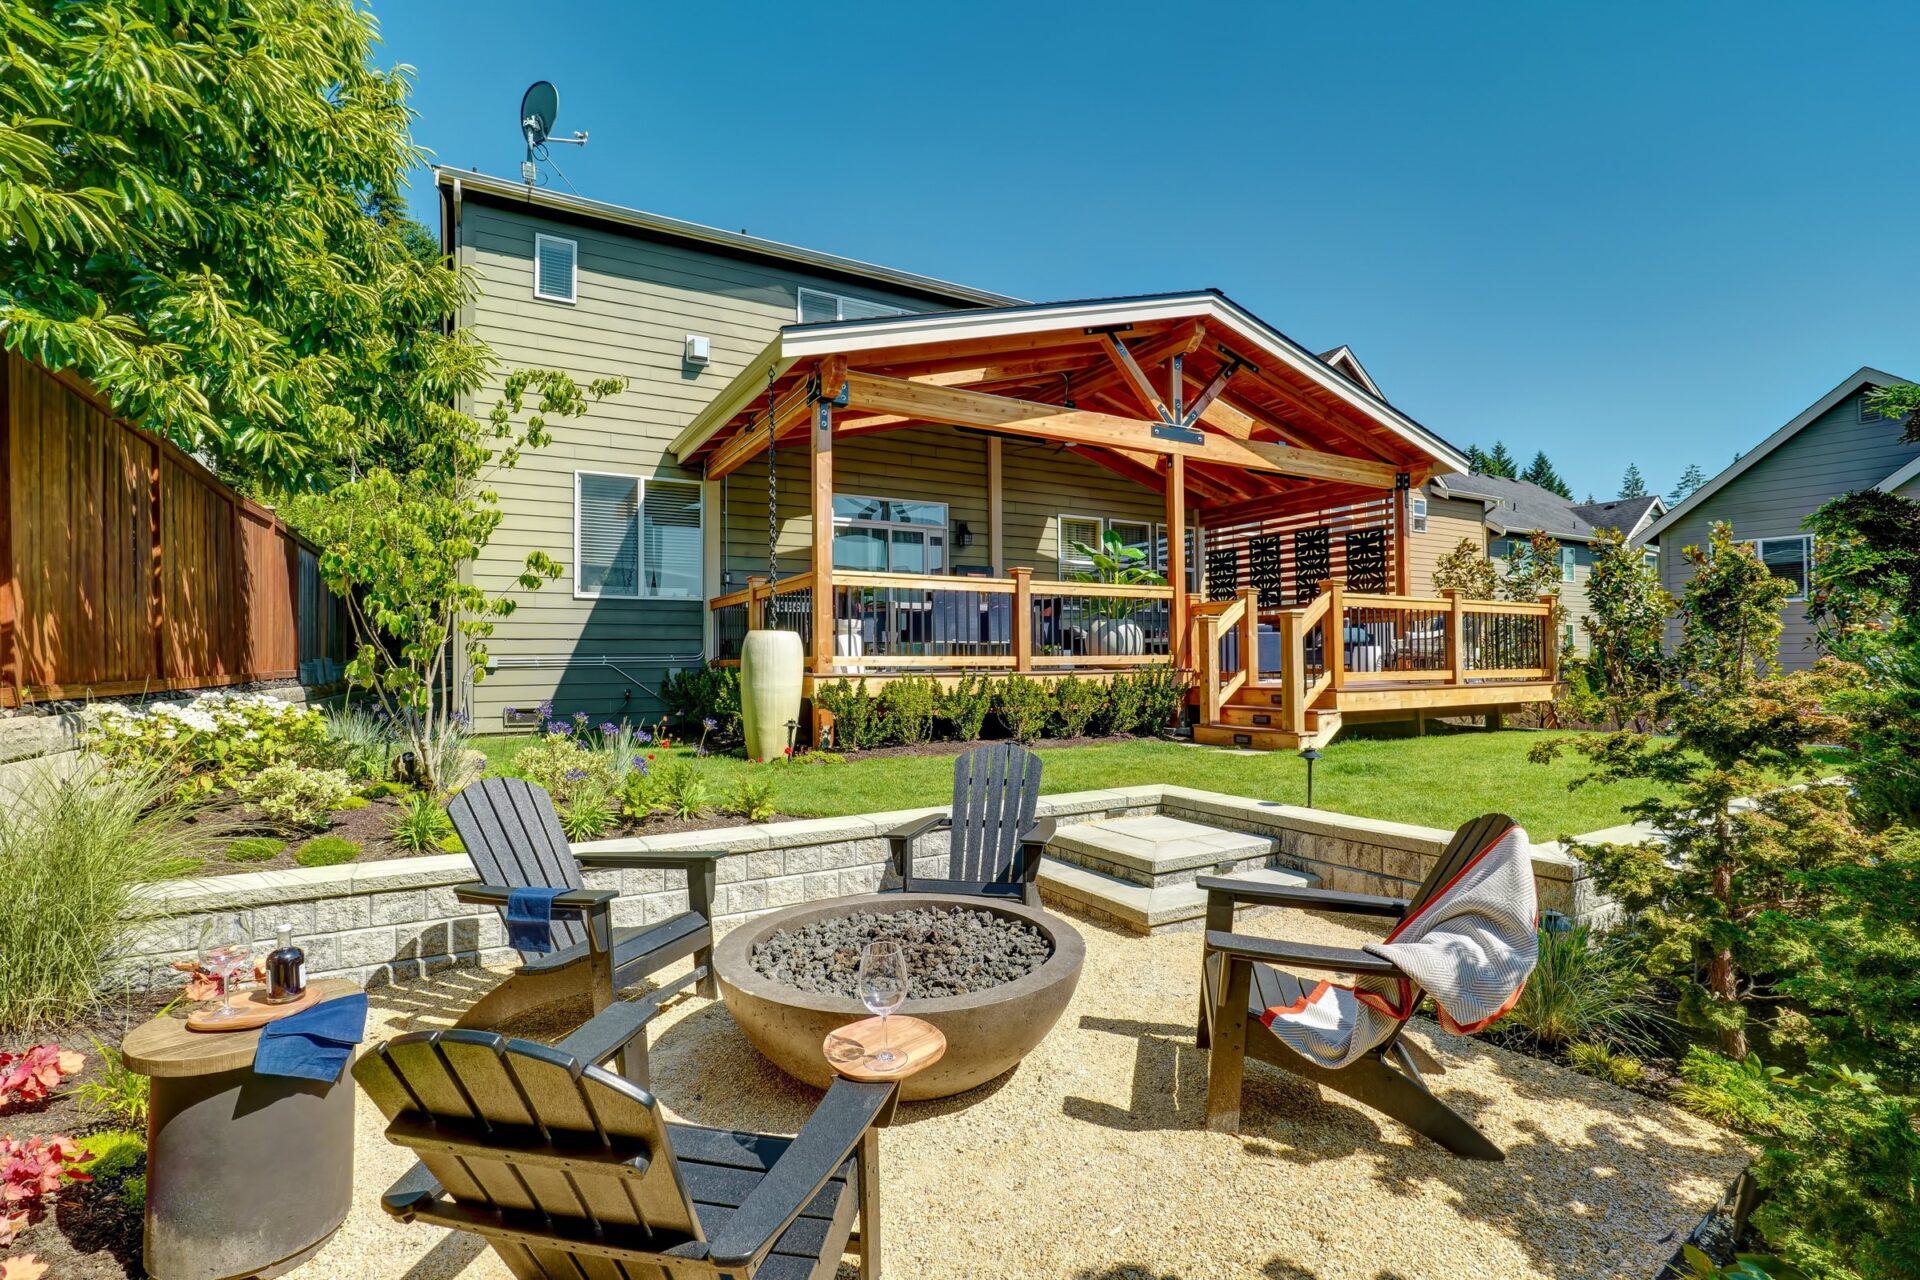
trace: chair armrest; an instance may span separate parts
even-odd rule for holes
[[[1232,957],[1330,972],[1383,977],[1403,977],[1401,969],[1389,960],[1358,949],[1328,947],[1210,930],[1205,936],[1205,949]]]
[[[824,1098],[787,1150],[710,1241],[710,1260],[721,1269],[747,1267],[766,1253],[786,1229],[852,1155],[866,1132],[882,1117],[894,1101],[897,1082],[862,1083],[836,1077]]]
[[[951,827],[951,816],[948,812],[925,816],[908,822],[884,835],[889,843],[891,860],[896,874],[901,877],[903,884],[911,878],[914,848],[918,841],[934,831]]]
[[[573,889],[554,897],[553,910],[574,913],[586,913],[608,905],[619,896],[616,890]],[[453,892],[457,901],[505,907],[514,888],[476,883],[454,886]]]
[[[392,1216],[404,1222],[411,1220],[416,1212],[441,1196],[445,1190],[422,1161],[417,1161],[393,1183],[381,1200],[382,1208]]]
[[[1302,909],[1401,918],[1405,915],[1408,903],[1401,899],[1315,888],[1263,884],[1213,877],[1199,877],[1195,882],[1210,895],[1224,895],[1236,903],[1295,906]]]
[[[576,850],[574,854],[576,861],[584,867],[611,869],[690,868],[711,864],[733,855],[729,850],[699,850],[648,852],[644,851]]]
[[[557,1051],[568,1054],[580,1062],[599,1063],[611,1058],[645,1030],[647,1023],[658,1013],[666,1000],[705,978],[708,971],[704,966],[696,966],[692,971],[639,999],[628,1001],[616,1001],[554,1046]]]
[[[1046,847],[1054,837],[1058,822],[1052,817],[1037,818],[1033,825],[1022,837],[1022,865],[1020,869],[1021,879],[1027,883],[1036,882]]]

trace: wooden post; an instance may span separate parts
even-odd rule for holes
[[[989,548],[992,574],[997,577],[1005,575],[1003,497],[1002,471],[1003,463],[1003,442],[1000,436],[990,436],[987,440],[987,478],[989,509]]]
[[[1187,630],[1188,604],[1186,578],[1185,539],[1184,458],[1176,453],[1169,460],[1166,495],[1167,559],[1167,579],[1172,591],[1170,606],[1170,656],[1174,667],[1192,666],[1192,654],[1183,653],[1188,641]]]
[[[1293,734],[1303,733],[1305,728],[1305,705],[1304,637],[1301,625],[1302,614],[1298,610],[1287,609],[1278,614],[1282,664],[1281,672],[1283,723]]]
[[[764,629],[765,602],[768,592],[769,579],[761,575],[752,575],[747,578],[747,630],[752,631]]]
[[[1016,566],[1009,571],[1014,580],[1013,609],[1011,635],[1016,670],[1022,672],[1033,671],[1033,636],[1031,594],[1031,580],[1032,568],[1028,566]]]
[[[1559,661],[1560,635],[1555,623],[1558,599],[1555,593],[1543,593],[1539,598],[1546,611],[1542,619],[1543,642],[1542,659],[1546,681],[1550,683],[1557,682]]]
[[[1394,563],[1395,594],[1405,597],[1411,595],[1411,578],[1409,541],[1411,536],[1410,512],[1411,508],[1411,488],[1396,488],[1393,492]]]
[[[1323,623],[1325,665],[1330,678],[1331,688],[1337,692],[1344,689],[1346,681],[1344,599],[1345,579],[1330,579],[1321,584],[1322,592],[1329,597],[1327,613]]]
[[[1457,685],[1465,682],[1464,615],[1461,605],[1461,593],[1459,588],[1444,588],[1441,593],[1449,602],[1446,638],[1446,659],[1450,684]]]
[[[1240,646],[1242,654],[1242,668],[1246,673],[1248,687],[1260,682],[1260,674],[1258,643],[1259,608],[1257,588],[1240,588],[1239,596],[1243,607],[1243,614],[1241,622]]]
[[[1194,663],[1200,678],[1204,724],[1216,724],[1220,720],[1222,675],[1219,665],[1219,614],[1201,614],[1196,620],[1198,637]]]
[[[19,358],[9,353],[0,353],[0,706],[19,706],[23,700],[23,683],[16,665],[18,615],[17,586],[12,562],[11,531],[16,509],[11,488],[11,406],[14,362]]]
[[[834,672],[835,642],[835,604],[832,580],[833,538],[833,467],[832,404],[824,399],[815,405],[815,420],[811,433],[810,464],[812,615],[812,668],[816,676],[829,676]]]

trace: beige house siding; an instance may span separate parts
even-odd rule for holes
[[[1409,540],[1410,592],[1416,596],[1437,594],[1434,575],[1440,561],[1464,539],[1485,550],[1487,544],[1484,503],[1437,497],[1428,491],[1428,531],[1411,533]]]

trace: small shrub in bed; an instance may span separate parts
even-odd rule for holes
[[[709,720],[714,722],[713,732],[726,741],[737,739],[741,734],[739,673],[737,668],[709,668],[701,667],[670,673],[661,688],[670,721],[682,726],[700,725]]]
[[[984,675],[971,674],[959,678],[952,687],[939,695],[937,706],[938,719],[947,727],[948,736],[961,741],[973,741],[979,738],[993,703],[991,683]]]
[[[1116,684],[1125,684],[1132,722],[1122,731],[1153,735],[1163,735],[1177,722],[1184,709],[1188,681],[1186,676],[1169,665],[1152,665],[1116,679]]]
[[[388,773],[396,747],[396,738],[391,720],[383,713],[364,707],[343,707],[326,713],[325,724],[326,738],[337,765],[345,770],[357,782],[366,782],[383,777]]]
[[[409,797],[389,822],[389,837],[397,844],[415,854],[423,853],[435,847],[453,831],[452,822],[433,794],[422,792]]]
[[[1014,675],[1000,682],[995,691],[995,710],[1011,736],[1021,742],[1029,742],[1045,733],[1054,710],[1054,695],[1044,683],[1024,676]]]
[[[562,828],[569,840],[585,840],[599,837],[612,827],[618,816],[618,806],[604,788],[592,787],[577,791],[566,806],[559,810],[558,816]]]
[[[1053,687],[1056,723],[1061,735],[1068,738],[1083,736],[1092,724],[1106,695],[1105,689],[1098,683],[1070,675],[1056,681]]]
[[[576,793],[592,787],[606,787],[611,781],[607,776],[607,759],[602,753],[587,750],[569,732],[543,732],[533,744],[523,749],[513,758],[513,771],[548,792],[557,808],[564,808]]]
[[[290,830],[324,828],[329,814],[352,795],[352,785],[345,771],[338,769],[313,769],[290,763],[278,763],[267,767],[251,777],[241,780],[235,788],[236,793],[278,826]]]
[[[930,741],[933,735],[939,692],[937,682],[927,676],[905,676],[884,685],[881,696],[882,711],[889,735],[893,740],[903,744],[914,745]]]
[[[1105,734],[1128,734],[1138,732],[1145,722],[1144,689],[1132,674],[1121,674],[1113,677],[1105,687],[1103,699],[1092,723],[1094,732]]]
[[[372,801],[361,795],[351,795],[336,806],[336,812],[343,812],[354,811],[370,807]]]
[[[656,807],[684,820],[700,818],[715,802],[711,783],[698,767],[687,761],[674,761],[663,766],[654,772],[654,801]]]
[[[1568,1060],[1573,1067],[1582,1073],[1624,1087],[1639,1083],[1644,1077],[1644,1070],[1639,1059],[1630,1054],[1617,1051],[1607,1045],[1595,1042],[1582,1042],[1568,1046]]]
[[[264,694],[206,693],[185,703],[157,702],[136,709],[112,702],[101,707],[97,725],[87,734],[86,745],[93,754],[112,763],[165,771],[180,792],[206,796],[279,762],[320,763],[330,752],[325,718],[318,710],[294,705]]]
[[[268,860],[277,856],[287,848],[287,841],[269,836],[248,836],[236,839],[229,843],[224,852],[226,859],[232,862],[255,862]]]
[[[312,868],[339,865],[355,860],[363,850],[358,842],[340,836],[322,835],[308,841],[294,854],[295,863],[303,867]]]
[[[1595,1043],[1620,1049],[1651,1048],[1651,1033],[1661,1019],[1637,957],[1632,954],[1624,937],[1593,937],[1585,925],[1562,931],[1542,930],[1539,934],[1538,962],[1510,1016],[1511,1024],[1523,1029],[1544,1045],[1557,1047],[1579,1043]]]
[[[864,680],[856,681],[840,678],[816,688],[815,698],[821,707],[833,716],[833,742],[839,749],[857,751],[883,746],[888,739],[889,727],[882,700],[871,693]]]
[[[763,776],[745,778],[739,782],[733,791],[727,805],[729,809],[755,823],[767,821],[776,812],[775,787],[770,779]]]

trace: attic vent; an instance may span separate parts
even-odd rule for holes
[[[534,295],[540,299],[570,303],[577,302],[577,241],[541,234],[536,236]]]

